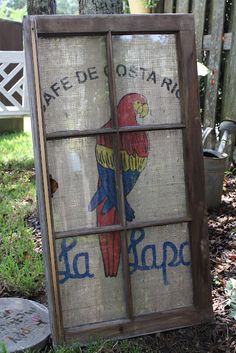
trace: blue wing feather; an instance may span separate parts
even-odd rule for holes
[[[102,185],[101,187],[99,187],[96,193],[95,193],[88,206],[88,210],[91,211],[92,211],[97,208],[97,207],[103,200],[106,196],[105,190],[104,189]]]
[[[141,172],[128,170],[122,173],[123,183],[124,192],[125,198],[125,208],[126,220],[130,222],[135,218],[135,214],[134,211],[129,204],[126,198],[126,196],[131,192],[139,177],[140,173]]]
[[[122,175],[123,181],[124,193],[126,197],[129,193],[130,193],[137,181],[140,175],[140,172],[136,171],[133,171],[129,170],[127,171],[123,171]]]

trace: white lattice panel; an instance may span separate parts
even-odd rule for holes
[[[23,51],[0,51],[0,118],[4,116],[9,116],[7,117],[15,116],[29,115],[28,99],[26,78],[25,59]]]

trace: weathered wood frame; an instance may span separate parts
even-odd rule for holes
[[[26,18],[24,22],[24,31],[27,69],[33,127],[33,133],[39,208],[44,247],[48,296],[51,321],[53,342],[57,344],[65,341],[77,339],[85,343],[89,338],[98,336],[115,337],[126,337],[139,335],[197,324],[211,319],[212,315],[208,248],[207,225],[205,210],[203,161],[201,147],[201,137],[197,74],[196,67],[194,24],[193,15],[150,15],[146,16],[138,15],[111,15],[107,16],[100,15],[96,16],[63,17],[51,16],[35,16]],[[118,162],[117,167],[118,185],[120,190],[119,205],[121,217],[119,225],[107,226],[99,229],[99,233],[120,230],[124,235],[122,239],[122,248],[127,315],[127,319],[117,320],[74,328],[64,328],[63,324],[58,283],[55,243],[56,239],[94,234],[98,234],[98,228],[85,228],[72,231],[54,233],[51,206],[49,180],[47,161],[46,141],[50,140],[97,135],[107,133],[115,135],[114,143],[117,153],[117,162],[119,151],[119,134],[124,131],[153,130],[167,130],[169,129],[181,129],[183,134],[185,173],[185,180],[187,192],[188,210],[186,217],[137,223],[126,225],[122,199],[122,182]],[[45,37],[91,35],[104,34],[107,39],[107,55],[109,75],[110,100],[113,128],[108,130],[104,129],[65,132],[45,133],[44,122],[40,90],[40,74],[37,61],[37,41],[39,37]],[[178,124],[171,124],[149,125],[137,127],[118,128],[116,109],[114,69],[112,59],[112,36],[116,34],[175,34],[176,38],[181,102],[181,112],[182,122]],[[193,293],[193,306],[134,318],[132,307],[132,293],[129,270],[129,263],[127,247],[127,230],[136,228],[182,223],[187,222],[189,227],[192,267]]]

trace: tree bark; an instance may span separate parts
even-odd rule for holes
[[[43,14],[45,15],[56,14],[56,0],[27,0],[27,9],[28,15],[32,15]]]
[[[80,14],[106,14],[123,13],[123,1],[121,0],[78,0]]]

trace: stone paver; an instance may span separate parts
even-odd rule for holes
[[[18,352],[30,348],[41,349],[46,343],[50,334],[48,310],[46,307],[36,302],[19,298],[0,298],[0,341],[3,341],[7,346],[9,353],[14,352]]]

